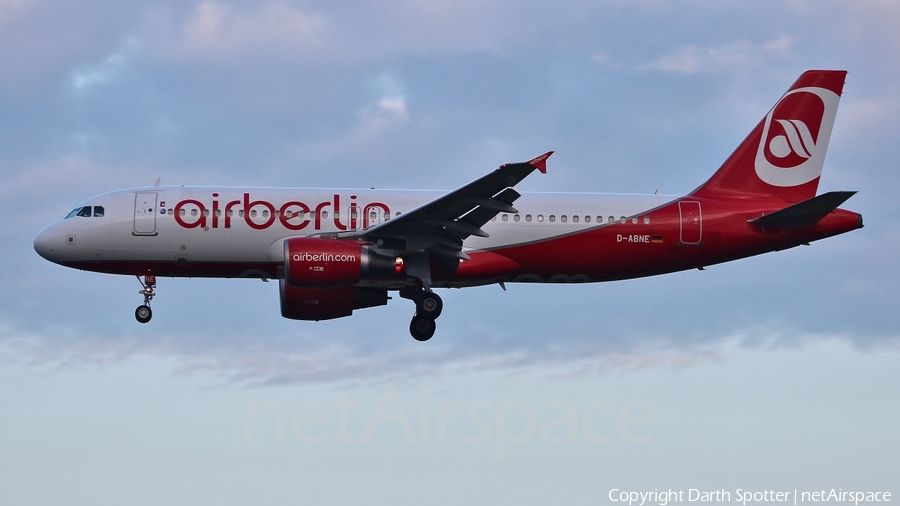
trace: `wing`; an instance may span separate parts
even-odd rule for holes
[[[338,234],[341,238],[355,239],[379,244],[380,248],[393,249],[398,256],[419,257],[414,270],[427,269],[421,265],[423,257],[426,267],[429,255],[433,255],[449,267],[455,269],[460,260],[469,260],[468,255],[462,251],[463,240],[473,235],[483,237],[489,236],[480,228],[500,212],[517,213],[512,204],[521,196],[513,187],[535,170],[546,173],[546,161],[554,152],[550,151],[527,162],[504,164],[492,172],[450,193],[373,227],[351,233]],[[428,273],[409,272],[412,266],[407,260],[407,272],[421,278],[427,283]]]

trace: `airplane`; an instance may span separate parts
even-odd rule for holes
[[[414,339],[425,342],[433,336],[444,304],[434,289],[512,283],[572,283],[620,280],[693,269],[798,246],[863,227],[862,215],[838,208],[856,192],[834,191],[815,196],[847,71],[813,70],[804,72],[710,179],[686,195],[519,192],[515,187],[535,170],[545,174],[552,150],[527,162],[504,164],[494,171],[449,193],[419,190],[203,187],[157,186],[118,190],[90,198],[36,236],[33,249],[48,261],[80,270],[138,276],[145,301],[134,311],[138,323],[149,323],[157,276],[278,279],[282,317],[298,320],[326,320],[350,316],[354,310],[386,305],[391,291],[416,303],[409,329]]]

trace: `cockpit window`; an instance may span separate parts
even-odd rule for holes
[[[66,216],[66,219],[77,216],[80,217],[91,217],[92,215],[91,210],[91,206],[83,206],[85,207],[80,207],[73,210]],[[99,206],[100,212],[102,217],[103,208]]]
[[[79,207],[71,211],[65,218],[66,219],[74,217],[92,217],[92,208],[93,210],[93,217],[103,217],[105,213],[104,206],[98,206],[82,206],[84,207]]]

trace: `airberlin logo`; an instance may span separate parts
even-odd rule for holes
[[[793,154],[802,159],[807,159],[811,157],[816,145],[811,133],[806,124],[800,120],[785,120],[779,119],[775,121],[784,129],[784,134],[775,136],[770,140],[768,145],[769,151],[773,156],[779,159],[783,159],[787,158]]]
[[[205,230],[220,228],[231,228],[235,221],[242,221],[251,228],[257,230],[267,229],[278,224],[288,230],[297,231],[310,227],[314,230],[330,229],[329,219],[336,230],[354,230],[360,227],[367,228],[390,217],[390,208],[382,202],[358,203],[356,195],[349,195],[350,204],[344,210],[341,205],[342,199],[339,194],[334,194],[332,199],[310,205],[298,200],[294,200],[276,204],[265,200],[252,200],[250,193],[243,193],[242,199],[229,200],[219,200],[219,193],[211,193],[212,200],[208,203],[195,199],[187,199],[179,201],[172,210],[174,220],[183,228],[201,228]]]
[[[766,117],[758,150],[755,160],[755,170],[760,179],[774,186],[787,187],[800,185],[813,180],[821,174],[825,153],[833,124],[839,98],[834,92],[822,88],[810,87],[793,90],[786,94]]]

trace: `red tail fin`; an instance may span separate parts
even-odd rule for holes
[[[804,201],[815,196],[839,100],[847,71],[811,70],[803,73],[774,107],[708,181],[691,194],[697,197],[765,200]]]

